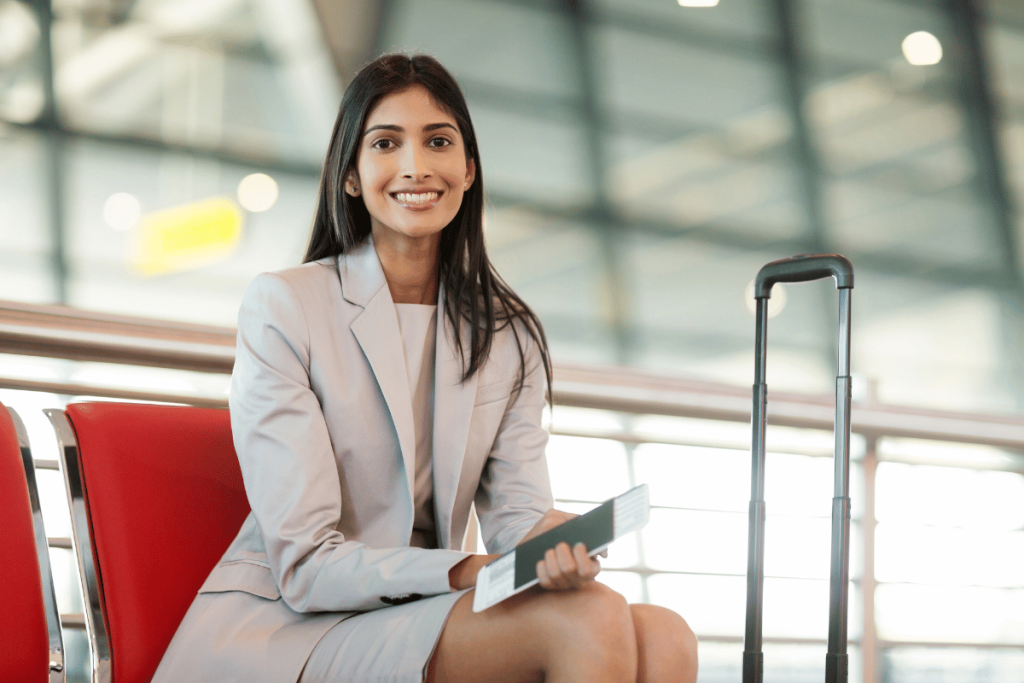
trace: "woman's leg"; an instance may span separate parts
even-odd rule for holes
[[[577,591],[531,591],[514,597],[479,614],[471,612],[472,593],[465,595],[455,606],[444,629],[428,670],[428,683],[518,683],[540,681],[547,683],[595,682],[654,683],[695,683],[697,675],[697,639],[685,621],[671,610],[651,605],[627,605],[623,597],[596,581]]]
[[[637,673],[637,640],[630,608],[623,597],[600,583],[593,582],[578,590],[566,591],[526,591],[480,613],[472,612],[472,593],[463,596],[455,606],[442,633],[428,669],[428,682],[433,683],[522,683],[543,681],[547,683],[634,683]]]
[[[674,612],[665,608],[652,605],[630,605],[638,652],[637,683],[696,683],[698,668],[697,639],[684,619]]]

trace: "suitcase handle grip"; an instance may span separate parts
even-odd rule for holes
[[[763,266],[756,276],[754,294],[756,299],[769,298],[774,284],[781,282],[806,282],[831,277],[835,279],[837,289],[853,289],[854,283],[853,266],[847,258],[838,254],[803,254],[770,262]]]

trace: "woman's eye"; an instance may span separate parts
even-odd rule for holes
[[[445,147],[453,144],[449,139],[442,137],[435,137],[430,140],[428,144],[432,147]]]
[[[389,149],[395,146],[395,144],[392,140],[388,139],[382,139],[375,141],[371,146],[376,149]]]

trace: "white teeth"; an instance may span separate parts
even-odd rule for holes
[[[408,205],[425,205],[436,201],[439,197],[439,192],[411,193],[406,193],[396,193],[393,195],[400,203]]]

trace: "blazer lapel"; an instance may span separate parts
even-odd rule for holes
[[[463,382],[463,361],[454,344],[454,331],[444,313],[443,292],[439,292],[435,364],[434,418],[433,427],[433,474],[435,505],[439,547],[448,548],[451,542],[452,519],[471,421],[474,406],[479,372]],[[466,333],[466,324],[461,322],[462,330]]]
[[[410,500],[412,500],[415,471],[415,432],[408,378],[397,315],[384,274],[372,243],[372,237],[368,237],[364,243],[347,254],[338,257],[338,266],[345,299],[365,309],[353,320],[350,327],[372,370],[391,416],[397,435],[404,464]]]

